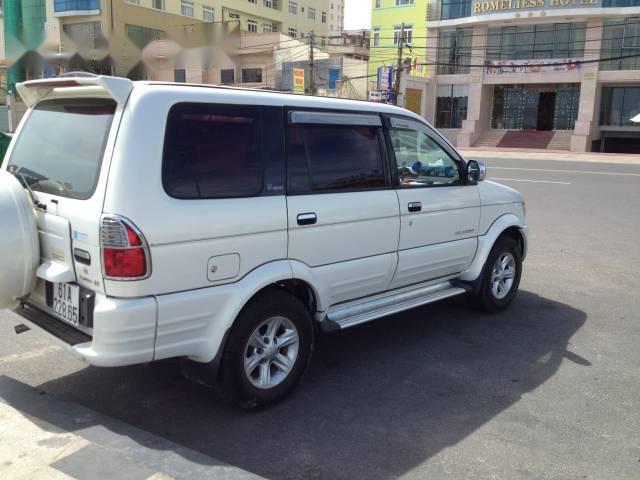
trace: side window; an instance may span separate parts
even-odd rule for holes
[[[170,196],[183,199],[244,197],[260,195],[263,189],[265,168],[261,148],[261,117],[259,108],[253,107],[181,103],[173,106],[169,113],[164,146],[162,175],[164,188]]]
[[[387,185],[381,146],[381,127],[368,125],[310,124],[290,124],[287,133],[288,193],[307,193],[337,190],[358,190],[383,187]]]
[[[423,130],[412,127],[410,123],[392,121],[392,126],[389,131],[389,135],[396,159],[400,184],[400,188],[407,188],[447,184],[457,184],[460,180],[459,163],[455,160],[434,140]]]

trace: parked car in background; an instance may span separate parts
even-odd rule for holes
[[[10,147],[0,175],[0,249],[0,308],[11,309],[12,319],[42,333],[91,365],[110,367],[135,364],[175,357],[182,358],[186,375],[212,384],[241,407],[253,407],[278,401],[291,391],[310,362],[315,338],[320,332],[340,330],[414,307],[458,295],[467,295],[482,309],[493,312],[506,308],[516,296],[527,249],[527,231],[524,200],[518,192],[485,179],[484,164],[463,158],[449,143],[420,117],[404,109],[382,104],[219,87],[140,82],[102,76],[27,81],[17,88],[29,108]]]

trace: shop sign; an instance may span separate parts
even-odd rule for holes
[[[472,4],[471,15],[474,16],[513,11],[518,11],[525,10],[529,11],[536,10],[548,10],[578,8],[598,8],[602,6],[602,0],[474,0]]]
[[[513,74],[528,73],[569,72],[579,70],[581,63],[574,63],[579,59],[571,58],[569,59],[557,59],[541,60],[537,59],[527,60],[495,60],[486,62],[486,75],[496,75]]]
[[[305,72],[303,68],[293,68],[293,94],[300,94],[305,95]]]

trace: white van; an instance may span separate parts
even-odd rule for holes
[[[102,76],[25,81],[17,89],[29,108],[10,146],[0,176],[0,308],[8,308],[16,322],[41,332],[91,365],[109,367],[135,364],[175,357],[183,358],[187,374],[217,385],[226,396],[245,408],[276,402],[294,387],[310,361],[315,336],[324,331],[339,330],[448,297],[467,293],[483,310],[498,311],[510,304],[517,291],[528,243],[524,201],[518,191],[484,180],[484,164],[466,160],[420,117],[402,108],[372,103],[200,85],[143,82]]]

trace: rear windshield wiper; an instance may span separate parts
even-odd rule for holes
[[[35,206],[45,211],[47,210],[47,206],[41,202],[38,197],[32,189],[27,179],[24,175],[20,173],[20,167],[14,173],[14,175],[20,182],[29,193],[32,200]]]

